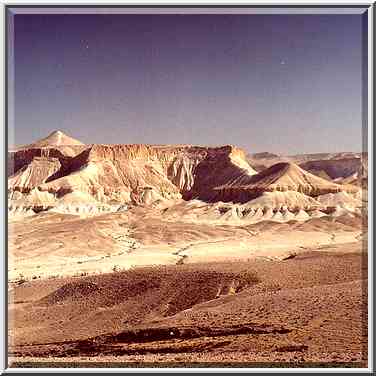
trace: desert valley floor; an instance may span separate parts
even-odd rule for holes
[[[268,153],[249,155],[234,146],[208,147],[186,145],[172,146],[126,145],[85,145],[58,131],[35,143],[8,152],[8,228],[9,358],[11,367],[51,363],[95,364],[99,362],[111,362],[118,367],[135,364],[187,366],[196,364],[228,366],[262,364],[366,366],[367,356],[367,156],[354,153],[318,154],[283,157]]]

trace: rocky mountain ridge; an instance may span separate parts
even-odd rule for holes
[[[264,202],[263,213],[276,209],[273,205],[278,202],[279,211],[282,207],[293,210],[299,209],[298,201],[302,202],[301,207],[310,210],[306,203],[312,203],[312,210],[322,209],[326,210],[330,203],[320,204],[320,196],[345,194],[353,208],[362,206],[359,196],[360,188],[350,184],[344,184],[316,176],[291,162],[280,162],[258,172],[249,164],[245,151],[235,146],[229,145],[214,147],[183,145],[158,145],[120,144],[114,145],[96,144],[86,145],[60,132],[54,132],[47,137],[30,145],[9,153],[8,164],[8,195],[10,212],[27,213],[43,210],[56,210],[81,214],[117,210],[125,205],[145,205],[160,204],[168,206],[180,200],[187,202],[200,201],[209,205],[221,203],[245,204],[260,210],[260,203]],[[275,155],[262,153],[261,158],[275,158]]]

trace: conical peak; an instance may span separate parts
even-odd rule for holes
[[[281,170],[285,171],[296,170],[301,170],[297,164],[290,162],[280,162],[270,166],[275,170]]]
[[[46,137],[37,141],[32,145],[35,146],[55,146],[74,145],[83,145],[83,143],[67,135],[61,131],[59,130],[55,130]]]
[[[63,132],[59,130],[54,130],[56,131],[51,132],[47,137],[46,139],[53,138],[57,138],[61,139],[65,138],[70,139],[72,138],[70,137]]]
[[[61,131],[60,130],[56,130],[49,134],[44,140],[49,140],[53,143],[55,144],[55,143],[59,144],[66,139],[67,139],[71,138],[65,134]]]
[[[56,130],[52,132],[48,137],[53,136],[67,136],[67,135],[63,133],[63,132],[59,130]]]
[[[254,182],[265,178],[266,177],[270,177],[271,175],[280,177],[284,175],[295,171],[304,173],[304,171],[294,164],[289,162],[279,162],[260,172],[256,175],[255,174],[253,178]]]

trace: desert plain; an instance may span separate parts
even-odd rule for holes
[[[59,130],[32,144],[18,147],[8,151],[8,337],[10,366],[24,367],[47,364],[82,365],[111,364],[115,367],[138,366],[249,366],[329,366],[364,367],[367,363],[367,283],[367,218],[367,154],[347,152],[284,156],[268,153],[249,154],[234,145],[212,147],[188,145],[86,145]]]

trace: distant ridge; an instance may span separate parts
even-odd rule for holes
[[[103,144],[84,144],[60,131],[54,131],[46,137],[9,154],[8,163],[8,194],[10,211],[17,213],[32,210],[56,210],[63,213],[98,214],[109,210],[113,211],[124,205],[146,206],[151,205],[172,205],[177,202],[198,201],[219,205],[224,202],[245,203],[251,208],[260,209],[253,220],[271,218],[282,220],[290,219],[292,214],[285,212],[286,208],[297,211],[303,208],[308,210],[326,210],[338,202],[346,204],[350,202],[353,208],[362,206],[358,196],[360,188],[349,184],[340,184],[314,175],[289,161],[279,162],[258,172],[248,163],[245,151],[233,145],[210,147],[189,145]],[[214,209],[208,215],[215,219],[225,214]],[[238,213],[229,212],[226,217],[239,219]],[[273,154],[262,153],[262,157],[269,156],[274,160]],[[302,219],[308,219],[307,215],[301,214]],[[346,194],[358,195],[348,198]],[[243,215],[248,218],[251,211]],[[281,210],[279,214],[273,212]]]
[[[215,200],[221,200],[225,201],[234,200],[246,202],[259,196],[265,192],[285,191],[295,191],[313,197],[324,194],[331,193],[335,193],[343,191],[350,192],[356,192],[357,188],[350,185],[340,185],[314,175],[304,170],[294,163],[280,162],[262,171],[255,175],[244,178],[242,177],[233,181],[229,184],[218,187],[215,189],[218,193]]]

